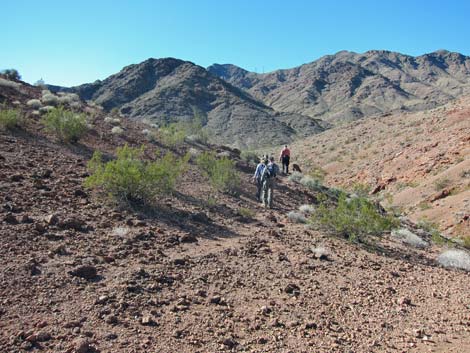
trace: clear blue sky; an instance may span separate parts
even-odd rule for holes
[[[337,1],[303,0],[205,0],[197,1],[169,0],[92,0],[69,1],[29,0],[0,0],[1,17],[0,26],[2,37],[0,48],[0,69],[17,68],[24,80],[32,83],[42,78],[48,83],[69,86],[105,78],[127,65],[140,62],[150,57],[174,57],[192,61],[205,67],[213,63],[232,63],[252,71],[264,72],[296,66],[342,50],[362,52],[372,49],[385,49],[418,56],[441,48],[470,55],[470,1],[462,0],[363,0]]]

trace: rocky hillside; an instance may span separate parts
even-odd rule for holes
[[[331,185],[353,189],[361,186],[417,222],[423,220],[433,223],[442,231],[449,235],[460,237],[470,236],[470,97],[466,96],[438,108],[422,112],[399,114],[362,120],[333,128],[323,133],[298,142],[292,148],[295,161],[307,169],[317,166],[326,171],[326,182]]]
[[[264,74],[249,72],[233,65],[211,65],[208,70],[234,85],[246,91],[277,111],[296,113],[326,120],[330,122],[347,121],[399,111],[418,111],[436,107],[464,94],[470,93],[470,57],[446,51],[439,51],[416,57],[409,56],[394,52],[373,50],[362,54],[345,51],[323,57],[318,60],[295,68],[276,71]]]
[[[280,175],[276,183],[274,210],[264,210],[254,198],[255,188],[250,182],[253,168],[240,161],[235,151],[224,148],[237,163],[242,182],[239,196],[226,195],[214,189],[192,162],[177,184],[177,192],[158,201],[158,207],[140,212],[104,201],[99,195],[83,187],[83,181],[89,174],[86,165],[93,151],[99,150],[112,159],[116,147],[126,144],[137,147],[143,143],[148,152],[170,150],[162,141],[145,139],[140,122],[124,119],[119,123],[126,134],[111,134],[114,121],[106,121],[107,114],[80,101],[80,109],[89,115],[90,130],[77,144],[63,144],[44,131],[38,113],[28,100],[42,97],[39,89],[18,82],[14,85],[0,81],[0,104],[21,109],[25,117],[19,128],[0,131],[0,321],[0,352],[134,353],[139,352],[183,353],[206,352],[315,352],[323,353],[362,352],[466,352],[470,346],[468,306],[468,273],[440,266],[437,259],[444,249],[431,242],[428,234],[409,223],[403,223],[426,241],[426,247],[417,247],[387,233],[366,243],[354,243],[290,220],[287,214],[304,204],[317,205],[320,195]],[[181,155],[187,151],[220,150],[217,146],[186,144],[172,151]],[[462,254],[465,267],[470,268],[470,261]]]
[[[93,100],[108,110],[116,108],[129,118],[146,122],[160,124],[174,121],[189,120],[197,114],[204,116],[206,126],[213,134],[214,140],[241,148],[256,147],[289,142],[296,138],[303,137],[322,131],[326,125],[315,119],[296,113],[278,112],[253,98],[245,92],[220,79],[203,68],[190,62],[169,58],[164,59],[149,59],[139,64],[127,66],[118,73],[104,80],[67,89],[77,93],[85,100]],[[49,86],[51,90],[56,91],[61,88]]]

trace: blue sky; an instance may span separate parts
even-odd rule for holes
[[[174,57],[192,61],[202,66],[207,66],[213,63],[232,63],[252,71],[266,72],[281,68],[290,68],[342,50],[361,52],[373,49],[385,49],[413,55],[419,55],[441,49],[460,52],[470,56],[470,26],[468,20],[470,1],[404,0],[376,1],[264,0],[208,0],[204,1],[114,0],[49,1],[45,0],[0,0],[1,17],[0,28],[2,35],[0,50],[0,69],[17,68],[24,80],[32,83],[42,78],[48,83],[69,86],[106,78],[127,65],[140,62],[150,57]]]

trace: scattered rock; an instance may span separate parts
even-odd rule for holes
[[[7,223],[10,224],[15,225],[19,223],[17,219],[13,214],[10,213],[6,215],[3,220]]]
[[[211,221],[209,217],[203,212],[197,212],[199,213],[194,213],[190,215],[190,219],[195,222],[207,224],[208,223]]]
[[[300,294],[300,287],[298,285],[291,283],[287,285],[284,290],[287,294],[294,295],[296,296]]]
[[[81,339],[83,340],[79,340],[75,346],[76,347],[75,352],[76,353],[99,353],[100,351],[94,347],[88,339]]]
[[[179,239],[180,242],[183,243],[191,243],[198,242],[198,240],[195,235],[189,234],[183,234]]]
[[[59,216],[56,214],[51,214],[45,217],[45,222],[49,225],[55,225],[59,223]]]
[[[150,315],[144,315],[141,319],[141,324],[145,326],[154,326],[156,323]]]
[[[95,279],[97,275],[97,270],[94,266],[90,265],[83,265],[77,267],[71,271],[69,271],[69,274],[73,276],[80,277],[89,280]]]

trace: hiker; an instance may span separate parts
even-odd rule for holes
[[[290,151],[287,146],[288,145],[285,145],[281,152],[280,157],[280,161],[282,164],[282,171],[284,174],[288,174],[289,165],[290,159]]]
[[[278,165],[274,161],[274,157],[270,157],[270,161],[269,162],[264,169],[261,175],[262,185],[262,198],[261,203],[262,201],[264,207],[272,208],[273,198],[273,192],[274,180],[277,176],[279,169]]]
[[[256,198],[259,201],[261,201],[261,193],[263,182],[262,184],[261,176],[263,171],[268,163],[268,157],[266,156],[262,156],[261,158],[260,156],[260,161],[257,166],[254,175],[252,179],[256,184],[257,187]]]

